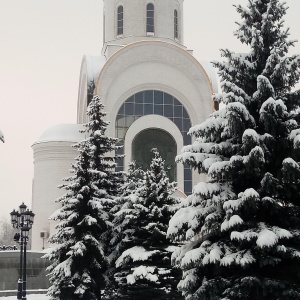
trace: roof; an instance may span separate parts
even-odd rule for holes
[[[85,55],[83,59],[86,60],[87,72],[88,81],[92,81],[96,82],[100,72],[107,60],[106,61],[106,57],[102,56],[97,56]]]
[[[218,82],[217,75],[214,68],[210,62],[206,61],[200,61],[201,64],[205,70],[211,82],[213,89],[214,93],[218,93]]]
[[[84,139],[85,138],[85,134],[80,132],[80,130],[84,129],[84,128],[82,124],[59,124],[51,127],[44,131],[42,135],[41,135],[36,143],[49,142],[78,142]]]

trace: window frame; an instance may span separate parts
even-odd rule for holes
[[[174,37],[177,41],[179,38],[179,24],[178,20],[179,22],[178,13],[178,9],[174,9]]]
[[[124,9],[123,5],[119,5],[117,8],[117,36],[122,36],[124,33]]]
[[[155,7],[153,3],[149,2],[146,7],[146,31],[147,35],[154,35],[155,31]],[[152,17],[151,15],[152,12]]]

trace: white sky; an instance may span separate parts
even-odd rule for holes
[[[0,0],[0,128],[4,132],[6,143],[0,145],[0,216],[7,215],[23,201],[31,207],[33,168],[33,154],[31,146],[48,127],[60,123],[76,123],[77,95],[81,59],[84,54],[100,55],[102,46],[102,0]],[[184,22],[185,44],[189,49],[193,49],[196,57],[200,60],[219,60],[219,48],[228,48],[237,52],[242,50],[241,44],[233,37],[233,31],[236,27],[235,22],[239,20],[239,16],[232,5],[234,3],[246,4],[248,0],[185,0]],[[299,17],[300,5],[300,0],[285,0],[290,8],[286,17],[286,26],[290,27],[291,39],[300,39],[300,21]],[[290,53],[300,53],[300,43]]]

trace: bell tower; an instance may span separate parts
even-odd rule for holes
[[[121,47],[137,41],[159,40],[179,45],[183,45],[183,0],[104,0],[104,39],[103,54],[109,57],[111,55]]]

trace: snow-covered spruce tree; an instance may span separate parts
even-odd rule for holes
[[[183,269],[183,277],[178,286],[188,300],[249,299],[253,300],[276,299],[300,299],[300,141],[299,117],[297,109],[300,100],[299,92],[291,90],[299,79],[299,69],[300,59],[299,55],[287,56],[288,49],[295,43],[288,40],[288,31],[283,29],[282,17],[286,14],[286,5],[278,0],[250,0],[247,9],[237,4],[236,8],[242,19],[235,34],[240,41],[249,47],[249,53],[237,53],[227,50],[222,50],[223,62],[215,62],[214,65],[219,68],[223,93],[215,96],[214,100],[224,103],[226,107],[212,114],[208,120],[190,129],[189,133],[196,138],[192,145],[184,147],[178,160],[189,164],[200,172],[207,174],[209,179],[207,183],[201,182],[194,187],[192,195],[187,198],[169,223],[168,236],[175,240],[186,241],[186,244],[173,254],[172,261]]]
[[[92,100],[88,108],[89,121],[86,125],[86,139],[74,146],[80,152],[72,169],[73,176],[66,179],[67,183],[61,186],[68,192],[57,201],[63,206],[52,215],[51,219],[60,221],[56,228],[57,232],[48,240],[53,244],[48,253],[45,257],[51,260],[52,264],[48,267],[51,286],[48,291],[49,299],[62,300],[101,300],[101,289],[104,289],[107,283],[104,275],[107,269],[107,259],[109,235],[111,228],[111,217],[109,213],[114,203],[114,199],[119,188],[120,174],[114,171],[115,163],[115,157],[110,154],[115,148],[116,139],[107,137],[104,133],[108,123],[104,121],[103,105],[96,95]]]
[[[180,278],[181,272],[171,266],[171,256],[174,246],[166,237],[169,220],[174,213],[174,206],[179,202],[171,195],[175,192],[176,183],[170,183],[165,170],[164,163],[157,149],[152,149],[154,155],[149,169],[145,171],[142,183],[133,184],[134,190],[129,189],[127,201],[115,215],[115,224],[123,234],[123,240],[116,246],[119,256],[116,261],[116,272],[115,276],[117,284],[117,299],[139,300],[182,299],[176,288]]]
[[[127,212],[133,208],[132,197],[135,199],[137,190],[140,189],[143,184],[144,171],[140,168],[137,168],[135,161],[128,163],[128,170],[124,174],[124,182],[121,188],[121,192],[120,196],[116,198],[116,202],[115,205],[110,212],[114,215],[113,224],[113,228],[112,237],[110,242],[110,246],[112,250],[109,256],[109,261],[112,268],[111,274],[115,274],[115,264],[116,260],[122,253],[126,248],[128,236],[131,236],[132,229],[127,227],[131,220],[127,216]]]
[[[122,253],[125,247],[126,243],[127,236],[131,233],[131,230],[127,230],[125,225],[126,223],[126,214],[119,213],[127,208],[131,209],[130,208],[131,202],[131,195],[135,193],[136,189],[141,186],[142,182],[143,172],[140,168],[137,168],[135,162],[130,162],[128,166],[128,171],[124,173],[124,182],[120,189],[120,194],[115,200],[115,206],[111,209],[110,214],[113,215],[111,238],[109,245],[111,250],[108,257],[108,269],[106,273],[109,279],[110,283],[106,288],[105,293],[108,299],[112,299],[116,296],[116,292],[117,286],[115,281],[114,276],[116,272],[116,268],[115,264],[116,260]]]

